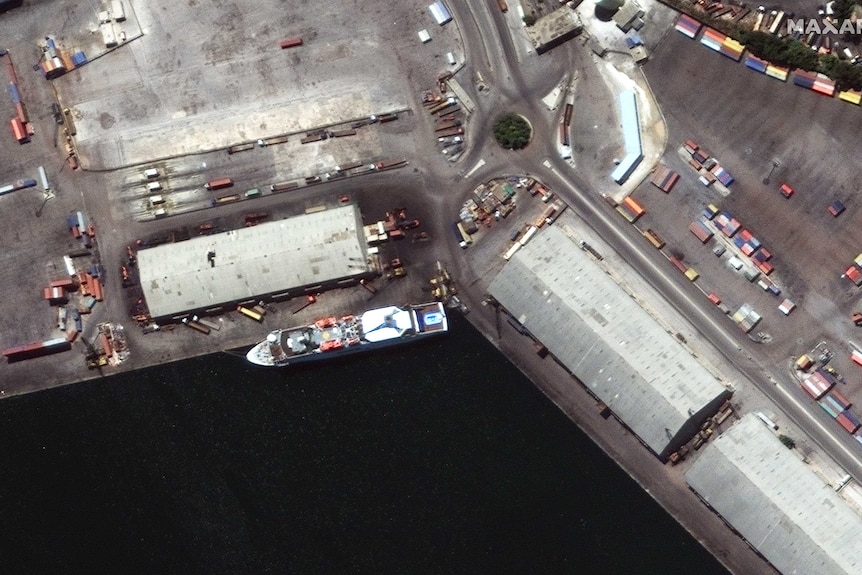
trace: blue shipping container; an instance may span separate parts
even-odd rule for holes
[[[8,87],[8,91],[12,100],[15,105],[21,102],[21,97],[17,85],[13,82],[9,82]]]
[[[764,61],[755,58],[751,56],[747,56],[745,60],[745,65],[749,68],[756,71],[761,73],[765,73],[767,65]]]
[[[794,75],[793,80],[796,85],[810,89],[813,87],[814,81],[809,78],[797,75]]]

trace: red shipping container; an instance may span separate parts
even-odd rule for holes
[[[302,38],[297,37],[296,38],[292,38],[281,41],[279,44],[282,49],[290,48],[299,46],[303,44]]]
[[[832,390],[830,394],[836,401],[846,409],[852,405],[852,402],[849,400],[842,394],[836,390]]]
[[[24,125],[19,118],[15,117],[10,120],[11,130],[12,128],[13,135],[18,142],[23,144],[29,141],[29,136],[25,129]]]
[[[768,262],[757,262],[756,266],[763,274],[768,276],[774,271],[774,267]]]
[[[841,426],[850,433],[853,433],[858,430],[860,426],[858,422],[852,420],[844,413],[840,413],[836,419]]]

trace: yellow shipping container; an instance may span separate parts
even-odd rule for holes
[[[699,277],[699,275],[697,271],[693,268],[688,268],[685,273],[685,276],[692,282],[696,281]]]
[[[841,100],[857,105],[860,105],[860,102],[862,102],[862,92],[851,90],[844,91],[840,91],[838,95]]]

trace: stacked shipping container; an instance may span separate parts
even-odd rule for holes
[[[700,43],[717,52],[737,62],[742,58],[744,48],[741,44],[729,37],[711,28],[705,28]]]
[[[668,194],[679,179],[679,174],[662,164],[659,164],[654,171],[650,181],[654,185],[664,192]]]
[[[770,77],[777,79],[781,81],[786,81],[788,77],[790,72],[789,68],[778,66],[770,63],[767,67],[765,74]]]
[[[825,396],[835,385],[835,379],[828,373],[821,369],[817,369],[802,380],[801,384],[803,389],[813,399],[818,400]]]
[[[690,224],[689,229],[700,241],[702,243],[706,243],[712,238],[713,234],[712,230],[708,227],[702,219],[699,219],[694,221]]]
[[[732,238],[738,231],[741,227],[741,223],[733,217],[730,213],[725,211],[720,213],[712,220],[716,227],[727,237]]]
[[[818,93],[831,97],[835,94],[835,82],[831,80],[825,75],[799,70],[793,72],[793,81],[796,85],[810,89]]]
[[[675,24],[675,29],[685,35],[692,39],[695,39],[702,26],[700,22],[684,14],[680,14]]]
[[[741,306],[738,311],[734,313],[731,317],[744,332],[748,333],[753,330],[762,318],[753,308],[751,305],[746,303]]]
[[[841,425],[847,432],[852,434],[858,431],[862,425],[856,415],[850,410],[851,402],[837,390],[831,390],[835,383],[834,378],[822,370],[818,370],[803,380],[803,389],[811,396],[816,399],[821,408]]]

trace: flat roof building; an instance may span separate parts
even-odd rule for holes
[[[537,19],[533,25],[526,28],[527,35],[537,53],[541,54],[579,35],[583,28],[581,21],[575,10],[564,5],[551,13]]]
[[[686,473],[685,478],[691,488],[753,547],[782,573],[829,575],[855,575],[862,572],[862,516],[803,462],[798,455],[784,446],[774,432],[753,414],[748,414],[707,446]]]
[[[137,255],[141,285],[151,316],[157,319],[180,318],[193,312],[220,311],[244,301],[282,294],[286,297],[356,284],[362,279],[374,277],[378,273],[369,261],[359,208],[353,204],[226,232],[140,250]]]
[[[546,226],[510,258],[489,286],[489,294],[595,396],[608,406],[617,418],[636,434],[646,446],[663,460],[692,438],[705,420],[714,415],[731,392],[609,276],[595,260],[557,226]]]

